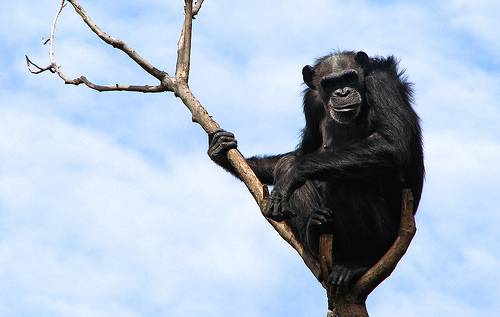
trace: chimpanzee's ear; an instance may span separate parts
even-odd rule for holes
[[[355,60],[361,67],[365,68],[367,67],[369,63],[369,59],[368,55],[364,52],[362,51],[358,51],[355,56]]]
[[[312,82],[314,74],[314,70],[313,69],[310,65],[305,65],[302,70],[303,80],[304,82],[309,88],[314,89]]]

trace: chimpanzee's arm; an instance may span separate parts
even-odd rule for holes
[[[297,161],[297,174],[306,179],[330,180],[335,179],[368,179],[383,177],[389,173],[398,171],[404,161],[405,152],[389,142],[384,137],[377,133],[374,133],[367,138],[351,145],[337,152],[329,152],[313,153],[302,156]]]
[[[291,152],[288,153],[268,156],[254,156],[247,159],[247,162],[261,182],[268,185],[272,185],[275,183],[274,174],[275,167],[278,161],[283,157],[290,154]]]
[[[212,160],[234,176],[239,178],[236,172],[227,159],[227,150],[237,148],[237,142],[232,133],[223,130],[219,130],[209,136],[209,145],[208,154]],[[286,153],[284,154],[265,156],[256,156],[248,158],[247,162],[261,182],[268,185],[274,184],[274,170],[277,162],[284,156],[290,153]]]

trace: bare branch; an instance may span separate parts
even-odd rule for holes
[[[202,6],[204,0],[197,0],[194,5],[193,8],[193,20],[194,18],[199,12]]]
[[[55,73],[67,84],[78,85],[83,84],[92,89],[103,92],[104,91],[126,91],[148,93],[155,93],[167,91],[173,91],[173,87],[174,83],[172,78],[165,73],[160,71],[154,73],[160,76],[161,84],[156,86],[144,85],[122,85],[118,84],[112,85],[102,85],[96,84],[90,81],[84,76],[72,79],[65,75],[60,66],[58,66],[55,53],[55,37],[58,20],[66,4],[65,0],[62,0],[58,10],[52,22],[50,38],[43,42],[45,44],[50,43],[49,48],[49,53],[51,64],[45,67],[41,67],[32,62],[26,55],[27,66],[30,72],[34,74],[39,74],[43,72],[48,71]],[[85,14],[83,8],[79,7],[81,11]],[[137,53],[138,59],[143,59]],[[131,54],[136,54],[134,50]],[[78,5],[72,3],[73,6]],[[145,65],[149,65],[147,61]],[[158,74],[164,74],[161,76]]]
[[[101,85],[95,84],[90,81],[84,76],[81,76],[77,78],[72,80],[65,80],[65,84],[70,84],[78,86],[78,85],[83,84],[90,88],[101,92],[114,91],[128,91],[133,92],[152,93],[156,93],[168,91],[163,85],[152,86],[146,85],[141,86],[135,85],[121,85],[117,84],[113,85]]]
[[[192,29],[193,11],[192,4],[192,0],[185,0],[185,4],[184,8],[185,12],[185,17],[181,33],[178,44],[178,49],[176,71],[176,78],[180,80],[185,83],[187,83],[189,78],[190,62],[191,47]]]
[[[333,234],[322,234],[320,237],[318,254],[321,271],[321,280],[324,287],[326,288],[326,284],[328,280],[329,274],[333,265]]]
[[[36,74],[43,73],[41,72],[49,71],[53,73],[57,73],[59,77],[65,81],[65,82],[70,81],[65,75],[57,64],[55,54],[55,37],[58,19],[66,5],[65,0],[61,0],[60,5],[56,14],[52,21],[50,37],[42,43],[45,45],[49,43],[49,51],[50,65],[43,68],[35,64],[26,56],[27,66],[30,72]],[[33,71],[32,66],[38,70]]]
[[[133,49],[128,46],[125,42],[119,39],[112,37],[102,30],[93,20],[87,13],[81,5],[75,0],[67,0],[74,8],[76,12],[80,15],[83,20],[95,34],[105,42],[110,45],[124,52],[133,60],[147,72],[157,79],[161,81],[168,75],[167,73],[158,69],[151,64],[140,55]]]
[[[52,66],[53,65],[49,65],[43,68],[34,63],[30,60],[28,56],[25,55],[27,66],[28,70],[32,73],[34,74],[38,74],[42,73],[46,71],[50,71],[52,73],[56,73],[56,72]],[[34,70],[33,68],[34,66]]]
[[[391,247],[382,258],[361,277],[353,287],[353,293],[362,298],[367,296],[384,280],[393,272],[397,264],[406,252],[416,232],[416,227],[413,213],[414,201],[412,191],[404,188],[402,196],[402,212],[399,231],[396,239]]]
[[[416,228],[413,213],[413,196],[411,190],[405,188],[402,193],[402,197],[401,218],[399,231],[395,241],[383,257],[364,274],[347,292],[343,293],[335,292],[335,288],[327,284],[328,310],[327,316],[360,317],[368,317],[365,301],[368,295],[386,278],[393,272],[396,266],[406,251],[416,231]]]

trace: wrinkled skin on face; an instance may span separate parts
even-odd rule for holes
[[[318,91],[325,107],[325,112],[335,121],[342,124],[346,124],[357,118],[362,109],[364,101],[364,72],[363,67],[368,63],[369,57],[363,52],[359,52],[353,56],[341,55],[334,55],[325,60],[314,68],[308,65],[302,69],[304,81],[310,89]]]

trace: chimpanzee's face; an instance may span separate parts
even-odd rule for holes
[[[334,120],[340,123],[345,124],[349,123],[356,119],[360,113],[364,102],[364,73],[362,65],[369,60],[365,53],[360,52],[356,54],[343,54],[333,55],[327,58],[313,68],[307,65],[303,70],[304,80],[309,87],[318,91],[325,107],[326,112]]]

